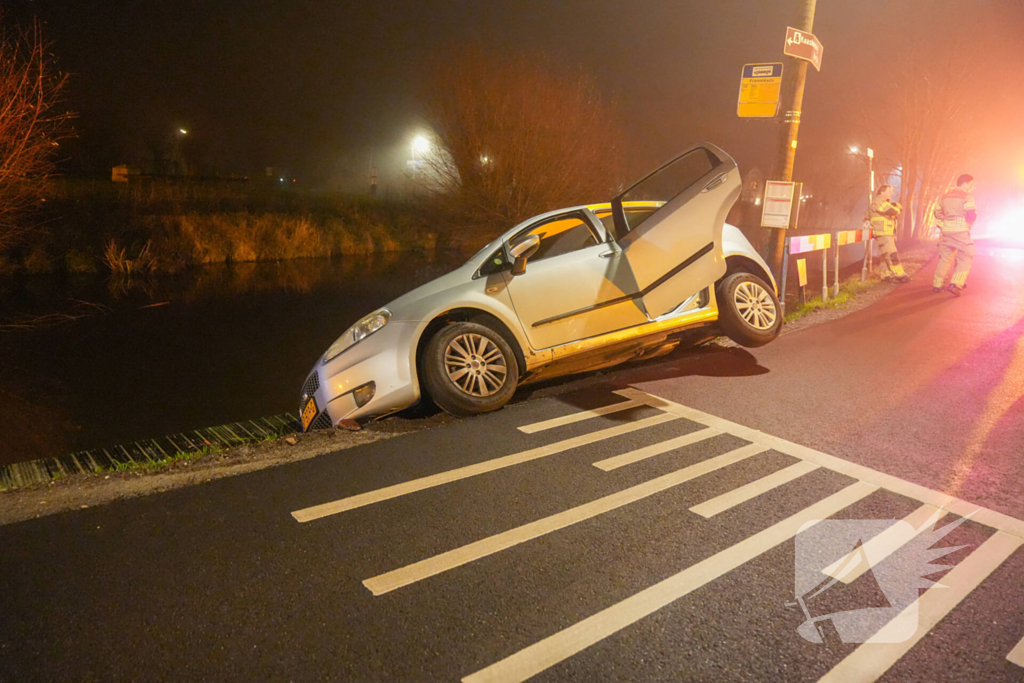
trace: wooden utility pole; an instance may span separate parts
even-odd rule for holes
[[[788,182],[792,180],[807,70],[809,63],[805,60],[787,57],[786,71],[796,76],[783,84],[782,107],[783,120],[779,138],[779,154],[775,170],[775,179]],[[769,243],[769,264],[777,277],[781,277],[786,228],[773,228]],[[816,0],[799,0],[800,6],[798,22],[792,27],[807,33],[812,33],[816,7]]]

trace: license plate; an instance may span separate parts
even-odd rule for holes
[[[302,427],[304,432],[308,430],[311,423],[316,416],[318,411],[314,397],[310,397],[302,411],[301,418]]]

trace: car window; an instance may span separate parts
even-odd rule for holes
[[[486,277],[495,274],[504,270],[509,266],[509,261],[504,244],[492,254],[483,263],[479,268],[475,277]]]
[[[626,215],[628,224],[635,224],[637,225],[656,211],[658,207],[650,206],[649,207],[635,208],[624,207],[624,211]],[[614,236],[615,232],[614,219],[611,209],[607,209],[594,212],[598,218],[602,223],[609,234]]]
[[[560,216],[530,228],[516,237],[515,242],[529,235],[536,235],[541,239],[537,252],[528,260],[535,261],[569,253],[598,244],[596,239],[588,224],[580,214],[572,214],[568,216]]]
[[[628,190],[621,198],[623,202],[647,200],[659,200],[667,203],[696,183],[720,163],[718,159],[713,157],[705,148],[698,148],[677,159]],[[632,231],[657,211],[631,211],[627,209],[625,214],[628,231]]]

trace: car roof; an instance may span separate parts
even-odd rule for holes
[[[666,202],[655,200],[638,200],[636,201],[623,201],[623,208],[658,208]],[[607,210],[611,210],[611,202],[587,205],[579,208],[586,208],[592,211]]]
[[[506,239],[532,224],[538,221],[563,213],[581,210],[589,210],[593,212],[611,210],[611,202],[593,204],[565,207],[533,216],[519,223],[486,245],[469,259],[466,265],[476,262],[485,257],[488,253],[506,240]],[[653,200],[639,200],[635,201],[623,201],[623,208],[657,208],[663,205],[665,201]]]

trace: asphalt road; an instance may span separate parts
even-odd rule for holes
[[[857,314],[785,337],[762,349],[690,353],[605,375],[570,394],[524,401],[491,414],[285,466],[138,499],[0,527],[0,679],[7,681],[518,681],[1024,681],[1024,644],[1024,503],[1020,498],[1024,435],[1024,250],[985,248],[963,299],[931,294],[927,274]],[[851,551],[865,553],[876,566],[813,596],[824,569]],[[927,588],[918,565],[932,544],[952,551],[932,562],[955,567],[939,577],[948,588]],[[940,539],[923,522],[943,505],[950,509],[939,521]],[[881,629],[891,643],[846,642],[861,639]]]

